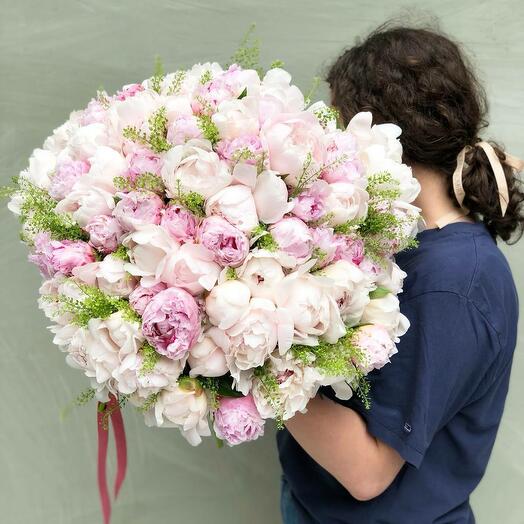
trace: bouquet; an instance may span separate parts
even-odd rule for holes
[[[337,127],[337,111],[321,102],[311,104],[278,63],[265,72],[235,64],[223,69],[218,63],[204,63],[166,75],[160,70],[142,83],[127,85],[112,96],[100,90],[83,111],[76,111],[31,155],[28,168],[19,174],[8,207],[22,219],[21,237],[44,278],[38,304],[52,323],[53,342],[65,353],[66,362],[89,378],[89,388],[76,401],[129,402],[143,412],[147,425],[177,428],[193,446],[212,433],[231,446],[260,437],[268,418],[280,425],[296,413],[304,411],[321,386],[331,386],[341,400],[357,394],[368,403],[367,373],[388,363],[409,323],[400,312],[398,297],[405,275],[394,262],[394,253],[414,245],[420,210],[411,204],[420,188],[401,158],[400,129],[392,124],[372,125],[371,113],[357,113],[345,130]]]

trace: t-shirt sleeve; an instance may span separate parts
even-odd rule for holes
[[[356,395],[344,404],[358,411],[366,421],[369,433],[395,449],[410,464],[418,468],[434,436],[475,394],[497,356],[499,345],[497,334],[480,312],[467,298],[450,292],[429,292],[401,302],[401,311],[410,321],[410,328],[397,345],[398,351],[382,369],[373,371],[369,374],[371,405],[370,409],[366,409]]]

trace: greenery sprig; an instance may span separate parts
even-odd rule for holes
[[[167,127],[168,121],[166,113],[166,108],[163,106],[154,112],[148,120],[149,133],[144,132],[133,126],[126,127],[123,131],[123,136],[131,141],[145,145],[151,148],[151,150],[157,153],[161,153],[169,150],[172,146],[167,139]]]

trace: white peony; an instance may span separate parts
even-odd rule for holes
[[[133,275],[143,277],[143,284],[151,284],[157,281],[158,274],[161,264],[166,257],[174,252],[179,248],[179,244],[173,239],[165,229],[157,225],[152,224],[148,225],[138,226],[137,230],[129,234],[123,239],[122,243],[128,250],[130,262],[124,265],[125,270]]]
[[[165,155],[161,175],[166,186],[167,196],[172,198],[179,196],[180,191],[184,193],[194,192],[207,199],[231,183],[231,174],[227,163],[221,160],[213,150],[210,141],[199,139],[192,139],[182,145],[178,145],[170,149]]]
[[[379,324],[385,327],[395,342],[399,342],[399,337],[403,335],[408,329],[410,324],[408,318],[400,312],[400,307],[398,297],[391,293],[381,298],[372,299],[366,307],[361,319],[361,324]]]
[[[369,293],[374,287],[373,283],[359,267],[349,261],[344,260],[340,260],[323,268],[320,274],[325,277],[329,278],[332,282],[331,293],[339,308],[342,319],[344,323],[350,326],[358,324],[366,306],[370,302]]]
[[[267,170],[260,173],[257,178],[255,187],[253,191],[253,196],[258,217],[261,222],[268,224],[272,224],[281,220],[286,213],[290,212],[294,204],[288,201],[288,190],[286,185],[282,178],[274,171]]]
[[[241,267],[237,268],[236,273],[240,280],[246,284],[249,288],[253,297],[266,298],[275,301],[275,292],[278,284],[281,282],[285,275],[282,265],[277,259],[274,253],[263,250],[252,250]]]
[[[326,201],[326,212],[329,219],[329,224],[333,226],[340,225],[352,220],[362,218],[367,216],[369,196],[364,188],[352,183],[342,182],[335,182],[329,185],[331,192]]]
[[[209,410],[208,401],[204,391],[195,379],[185,378],[178,383],[170,385],[160,393],[153,409],[146,416],[146,424],[162,427],[177,427],[190,444],[195,446],[201,443],[203,437],[211,434],[207,418]]]
[[[27,180],[36,186],[43,189],[48,189],[50,184],[51,176],[54,172],[56,167],[56,156],[53,152],[43,149],[34,149],[31,155],[28,168],[20,173],[20,177]]]
[[[205,300],[205,309],[211,323],[224,331],[234,325],[243,315],[248,308],[251,296],[249,288],[246,284],[237,280],[229,280],[215,286],[208,295]]]
[[[238,184],[224,188],[209,198],[206,203],[206,215],[220,215],[243,232],[249,235],[259,223],[255,202],[251,190],[248,186]]]
[[[295,336],[293,342],[299,344],[316,345],[318,336],[322,336],[328,343],[335,343],[346,331],[338,306],[331,293],[332,280],[311,274],[296,271],[285,277],[277,287],[276,302],[278,306],[289,311],[294,323]]]
[[[159,280],[169,285],[182,288],[194,295],[199,294],[205,290],[210,291],[216,283],[220,274],[221,268],[214,260],[214,254],[204,246],[199,244],[186,243],[166,256],[159,264],[157,268],[157,276]]]
[[[89,285],[97,287],[105,293],[112,296],[127,297],[133,291],[137,284],[137,279],[133,277],[130,273],[126,271],[126,262],[123,260],[112,255],[107,255],[102,261],[90,263],[73,269],[73,275]]]
[[[228,341],[227,337],[223,331],[215,327],[212,327],[204,332],[202,339],[190,349],[188,357],[188,362],[191,368],[190,372],[190,376],[220,377],[229,371],[224,352],[224,348],[228,346]]]

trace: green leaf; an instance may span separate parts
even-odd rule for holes
[[[246,95],[247,97],[247,87],[245,87],[238,97],[238,99],[241,99],[245,97]]]
[[[380,286],[374,290],[369,293],[369,298],[372,299],[378,299],[382,298],[391,293],[387,288]]]

